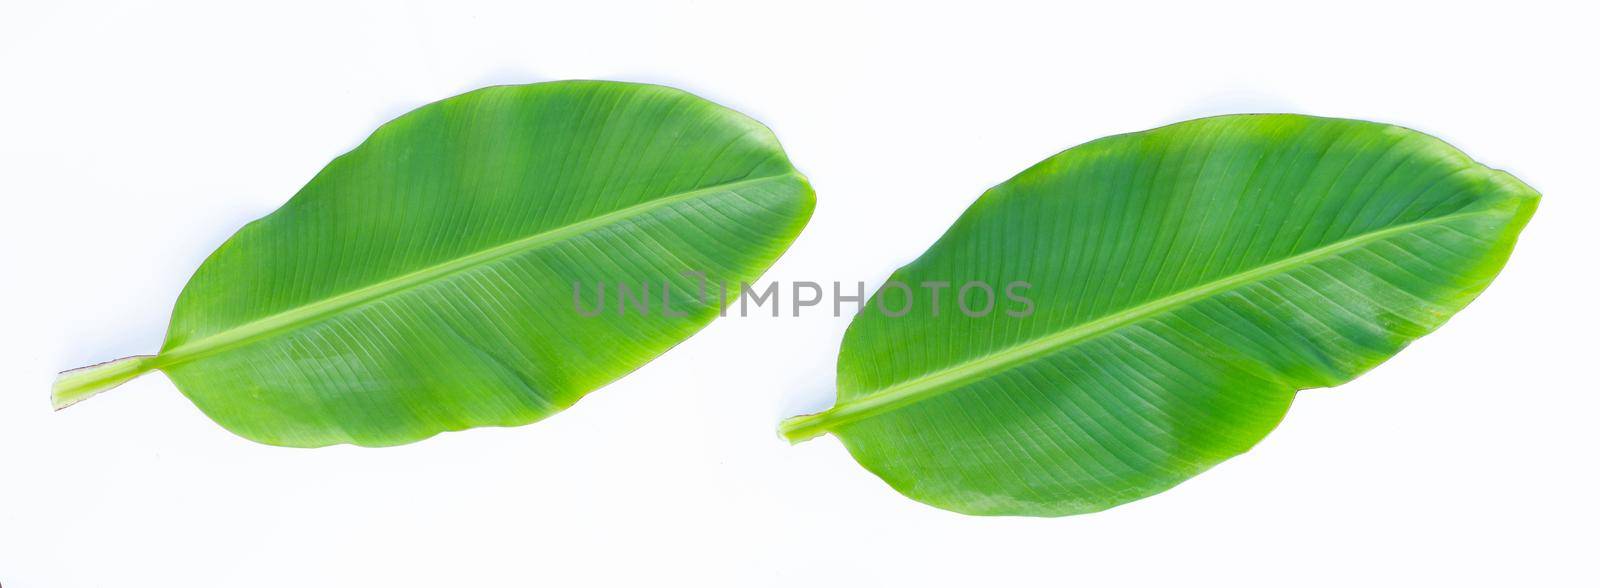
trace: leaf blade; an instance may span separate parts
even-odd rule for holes
[[[213,420],[239,435],[268,444],[312,447],[339,443],[378,446],[412,442],[443,432],[482,426],[517,426],[545,418],[664,352],[716,318],[715,304],[691,294],[682,271],[700,271],[725,280],[752,280],[781,255],[808,220],[815,201],[812,191],[766,128],[745,116],[669,87],[580,81],[486,88],[426,105],[381,127],[356,149],[335,159],[281,209],[243,228],[203,263],[180,296],[162,353],[150,360]],[[596,283],[651,288],[657,313],[578,314],[578,290]]]
[[[793,440],[831,429],[864,466],[910,497],[961,513],[1057,516],[1099,510],[1162,491],[1254,445],[1280,421],[1296,390],[1347,382],[1435,327],[1484,288],[1502,264],[1538,196],[1512,177],[1483,167],[1433,138],[1388,125],[1285,115],[1247,115],[1202,120],[1098,140],[1056,155],[985,194],[929,251],[890,278],[899,282],[983,280],[993,284],[1021,276],[1041,285],[1039,318],[1018,322],[942,320],[891,321],[867,312],[853,321],[840,354],[840,402],[827,412],[791,420],[781,428]],[[1451,241],[1472,259],[1449,261],[1443,272],[1400,252],[1434,247],[1441,258],[1453,250],[1419,242],[1388,252],[1400,269],[1364,270],[1387,263],[1384,259],[1347,260],[1419,235]],[[1388,281],[1408,271],[1422,271],[1402,288]],[[1331,292],[1347,297],[1344,305],[1315,300]]]

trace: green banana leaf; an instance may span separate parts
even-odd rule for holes
[[[780,431],[795,442],[831,431],[856,460],[906,496],[942,508],[970,514],[1056,516],[1097,511],[1158,493],[1252,447],[1280,422],[1298,390],[1339,385],[1370,369],[1441,324],[1478,295],[1501,269],[1538,202],[1538,193],[1506,173],[1484,167],[1438,139],[1393,125],[1292,115],[1241,115],[1210,118],[1097,140],[1055,155],[983,194],[928,251],[896,273],[849,326],[839,355],[836,406],[824,412],[786,420]],[[987,284],[1000,304],[986,315],[968,316],[985,305],[985,289],[971,288],[962,307],[958,289],[971,282]]]
[[[161,370],[206,414],[232,432],[266,444],[308,447],[345,443],[373,446],[403,444],[455,429],[526,424],[550,415],[651,360],[717,318],[720,302],[702,295],[704,280],[753,281],[782,254],[810,218],[815,196],[767,128],[749,118],[676,89],[590,80],[485,88],[424,106],[381,126],[362,145],[332,161],[281,209],[242,228],[203,263],[182,291],[161,352],[63,373],[52,391],[58,409],[150,370]]]

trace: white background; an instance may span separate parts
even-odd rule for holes
[[[1092,4],[1011,5],[976,1],[960,12],[919,4],[692,2],[627,5],[596,2],[271,2],[252,10],[211,2],[161,4],[6,1],[0,11],[0,334],[0,583],[6,588],[696,585],[729,586],[1337,585],[1402,583],[1596,585],[1599,399],[1596,393],[1597,116],[1595,16],[1517,2],[1406,7],[1399,2]],[[1255,449],[1161,495],[1094,515],[1057,519],[971,518],[903,499],[855,463],[832,437],[790,447],[773,433],[779,418],[829,405],[835,355],[847,318],[726,318],[634,374],[535,426],[454,433],[402,448],[295,450],[261,446],[225,433],[155,373],[59,414],[49,410],[48,387],[55,371],[158,348],[172,302],[191,271],[238,226],[277,207],[329,159],[355,145],[378,124],[418,105],[485,85],[572,78],[616,79],[677,85],[770,124],[818,192],[816,217],[769,279],[877,282],[924,249],[985,188],[1062,149],[1098,137],[1215,113],[1285,111],[1395,122],[1434,134],[1539,188],[1546,197],[1499,281],[1448,325],[1353,384],[1303,393],[1280,428]]]

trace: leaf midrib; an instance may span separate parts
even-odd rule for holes
[[[1421,228],[1464,218],[1499,213],[1497,208],[1452,214],[1393,226],[1332,243],[1150,301],[1052,334],[1015,345],[883,388],[867,396],[840,403],[823,412],[794,418],[785,423],[785,434],[796,442],[832,428],[906,406],[957,388],[995,372],[1026,363],[1068,346],[1201,299],[1301,267],[1386,238]]]
[[[477,267],[630,218],[641,216],[657,209],[703,196],[733,191],[739,188],[797,177],[797,172],[790,172],[723,183],[669,195],[524,237],[359,288],[257,319],[177,346],[158,355],[150,364],[156,368],[168,367],[321,321],[329,316]]]

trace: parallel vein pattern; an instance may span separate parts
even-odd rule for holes
[[[496,263],[505,258],[529,251],[609,225],[628,222],[634,218],[678,202],[767,183],[793,182],[798,179],[793,173],[769,176],[707,187],[655,199],[493,247],[301,306],[219,332],[169,349],[153,362],[158,366],[174,365],[281,332],[311,324],[343,311],[478,267]]]
[[[1298,389],[1338,385],[1366,371],[1438,325],[1476,296],[1498,272],[1537,201],[1537,194],[1510,176],[1481,166],[1437,139],[1386,124],[1286,115],[1246,115],[1205,119],[1093,142],[1052,157],[983,195],[928,252],[890,278],[903,283],[982,281],[996,286],[1025,280],[1037,311],[1023,320],[1000,313],[973,319],[957,311],[947,292],[938,317],[929,317],[930,293],[918,291],[912,303],[923,310],[899,319],[868,311],[852,322],[839,357],[839,401],[832,410],[786,421],[784,433],[795,440],[833,431],[861,463],[913,499],[974,514],[1064,515],[1099,510],[1159,492],[1251,447],[1278,423]]]

